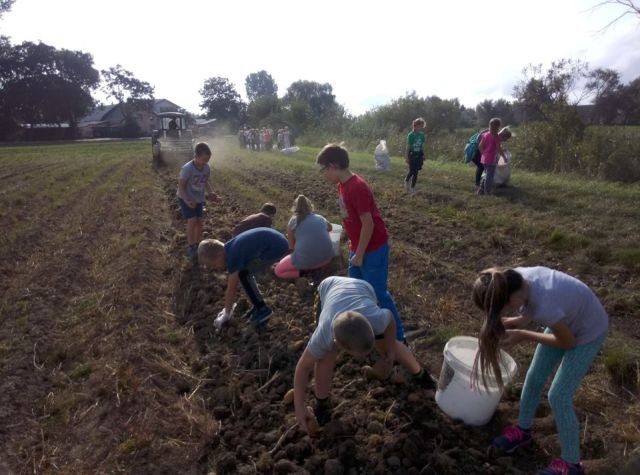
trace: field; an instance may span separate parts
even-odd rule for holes
[[[484,450],[493,435],[517,416],[518,392],[534,347],[526,344],[513,353],[520,365],[518,380],[507,392],[492,422],[484,428],[468,428],[439,413],[431,392],[365,380],[359,368],[368,362],[341,356],[333,385],[334,419],[316,439],[296,431],[292,409],[280,401],[292,384],[294,366],[312,330],[312,293],[265,275],[259,284],[275,312],[266,332],[258,333],[238,319],[220,333],[213,332],[212,320],[220,309],[226,279],[186,261],[184,228],[174,199],[177,164],[155,171],[150,164],[150,148],[146,140],[0,148],[0,275],[0,473],[294,473],[306,470],[310,473],[528,474],[560,451],[549,404],[543,399],[536,421],[535,445],[520,456],[489,458]],[[578,276],[596,291],[611,316],[611,336],[578,392],[575,403],[582,428],[581,447],[589,473],[610,473],[628,463],[640,463],[640,313],[640,188],[515,170],[511,187],[500,190],[496,197],[473,196],[473,170],[461,164],[427,161],[414,197],[401,192],[402,162],[395,157],[391,174],[375,172],[371,155],[353,154],[352,169],[370,180],[391,236],[390,286],[408,330],[416,331],[409,345],[434,375],[440,374],[443,346],[451,336],[478,333],[480,315],[471,305],[469,293],[476,272],[491,265],[547,265]],[[212,183],[222,200],[207,205],[204,236],[228,239],[234,223],[269,200],[278,206],[277,227],[283,230],[295,195],[303,192],[330,221],[339,222],[335,191],[316,170],[314,159],[317,149],[305,148],[293,156],[236,150],[234,141],[215,141]],[[336,274],[346,273],[346,245],[331,267]],[[249,306],[241,296],[240,311]]]

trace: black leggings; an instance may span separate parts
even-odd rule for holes
[[[260,292],[257,285],[254,275],[248,270],[240,270],[239,273],[239,279],[242,286],[249,299],[254,307],[261,307],[265,305],[264,301]]]
[[[474,156],[472,160],[472,162],[476,165],[477,169],[476,168],[475,182],[476,186],[480,186],[482,174],[483,174],[485,168],[483,164],[481,162],[481,155],[478,150]]]
[[[415,187],[417,181],[418,173],[422,168],[423,163],[424,159],[424,154],[421,152],[411,152],[409,156],[409,171],[405,179],[407,183],[411,178],[411,186]]]

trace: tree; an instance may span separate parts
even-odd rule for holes
[[[603,7],[607,5],[614,5],[622,7],[626,10],[620,14],[600,30],[604,31],[627,15],[637,15],[640,19],[640,3],[636,0],[605,0],[594,6],[592,10]]]
[[[235,125],[240,122],[245,107],[241,100],[240,96],[233,85],[227,78],[219,77],[213,77],[206,80],[203,87],[199,92],[203,99],[199,106],[205,110],[206,118],[215,118],[221,121],[227,121]]]
[[[1,19],[2,15],[10,10],[15,0],[0,0],[0,17]]]
[[[640,77],[638,77],[622,88],[621,93],[621,108],[623,115],[625,125],[640,125]]]
[[[616,119],[622,106],[623,90],[623,86],[620,82],[620,75],[616,70],[598,68],[587,75],[588,82],[586,84],[585,89],[594,96],[594,111],[592,119],[603,124],[612,124]]]
[[[99,84],[99,73],[93,66],[93,57],[87,53],[63,49],[59,50],[43,43],[24,42],[19,45],[10,46],[7,40],[2,40],[0,56],[0,107],[3,125],[26,123],[51,123],[60,124],[68,121],[72,126],[93,104],[91,93]]]
[[[147,82],[136,78],[132,72],[125,69],[119,64],[101,72],[104,81],[103,90],[107,95],[107,97],[112,98],[117,101],[121,108],[124,118],[123,134],[127,137],[136,137],[140,135],[141,131],[138,122],[135,118],[135,114],[144,111],[151,111],[153,106],[154,96],[154,87]]]
[[[304,80],[299,80],[290,85],[284,98],[284,102],[290,105],[297,102],[303,102],[307,104],[312,118],[316,124],[325,116],[336,110],[336,106],[335,97],[332,92],[332,86],[328,83],[321,84],[317,82]]]
[[[119,64],[101,72],[104,82],[103,91],[110,97],[114,99],[121,104],[125,103],[131,105],[138,103],[147,103],[154,100],[154,87],[147,82],[137,79],[132,72],[125,69]]]
[[[249,74],[245,80],[245,85],[247,96],[250,102],[252,102],[259,98],[264,96],[277,97],[278,87],[271,75],[264,70],[258,71],[260,72]]]
[[[259,96],[247,106],[247,119],[250,124],[255,126],[264,125],[263,122],[269,120],[279,113],[281,109],[281,105],[279,99],[274,96]]]
[[[522,109],[524,121],[541,120],[548,119],[548,115],[544,112],[545,107],[575,105],[584,97],[576,95],[576,85],[585,75],[588,69],[586,64],[581,61],[562,59],[552,63],[545,74],[542,70],[542,65],[529,65],[523,71],[525,78],[515,86],[513,94],[518,105]]]
[[[504,99],[499,99],[495,101],[488,99],[478,104],[476,108],[477,125],[481,127],[486,127],[491,118],[497,117],[501,119],[504,124],[514,124],[514,116],[512,104],[508,101]]]

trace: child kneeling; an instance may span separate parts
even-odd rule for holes
[[[320,300],[318,324],[297,364],[294,377],[294,401],[296,418],[301,430],[308,432],[307,413],[305,402],[306,390],[312,371],[315,377],[315,394],[316,398],[315,415],[321,426],[330,420],[329,391],[339,348],[355,356],[363,356],[369,353],[375,346],[379,353],[392,365],[396,360],[410,372],[412,383],[423,388],[435,389],[435,382],[428,373],[419,364],[407,346],[397,340],[395,319],[391,312],[378,306],[376,296],[372,286],[364,280],[333,276],[322,281],[318,288]]]

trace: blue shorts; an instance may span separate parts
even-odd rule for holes
[[[191,208],[187,205],[185,201],[178,197],[178,199],[181,209],[183,216],[186,220],[193,218],[202,218],[203,214],[203,207],[204,203],[197,203],[196,208]]]

